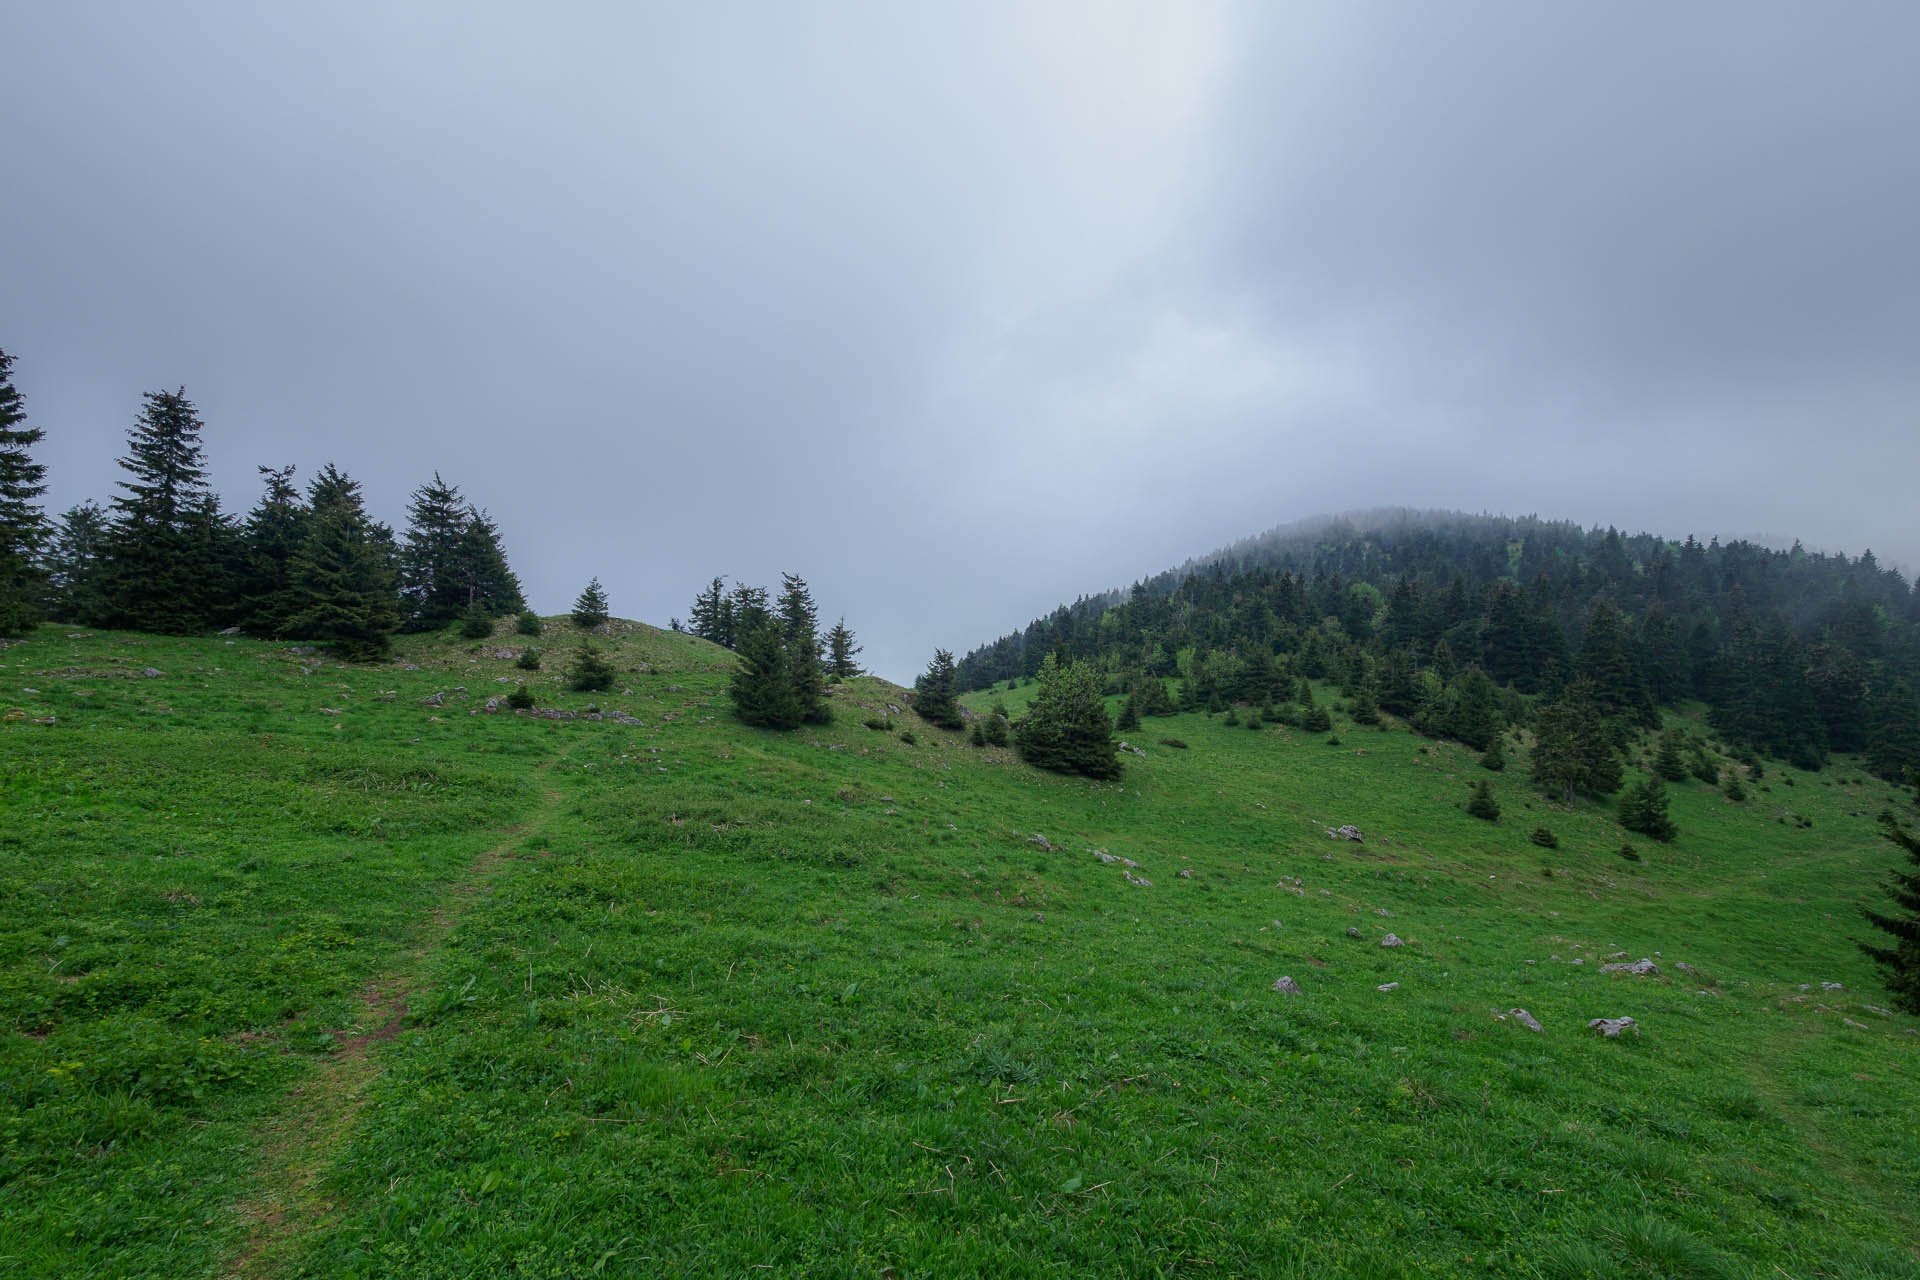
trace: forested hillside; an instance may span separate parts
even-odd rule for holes
[[[1891,780],[1920,761],[1920,716],[1912,690],[1920,665],[1920,596],[1899,572],[1879,566],[1870,551],[1856,558],[1732,542],[1681,540],[1541,520],[1437,513],[1379,512],[1272,531],[1118,592],[1082,599],[966,655],[957,668],[963,690],[1036,675],[1050,651],[1101,663],[1112,687],[1145,692],[1140,709],[1150,714],[1160,694],[1147,683],[1180,677],[1182,707],[1287,705],[1299,678],[1334,678],[1352,695],[1450,737],[1460,700],[1481,700],[1480,675],[1504,689],[1501,719],[1525,718],[1531,702],[1573,698],[1618,724],[1652,725],[1654,707],[1703,699],[1720,734],[1754,751],[1818,768],[1831,752],[1864,752],[1870,768]]]

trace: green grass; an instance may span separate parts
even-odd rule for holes
[[[0,1268],[22,1275],[1028,1275],[1920,1276],[1920,1041],[1911,1018],[1882,1017],[1856,911],[1895,858],[1870,817],[1893,797],[1846,761],[1818,776],[1773,767],[1742,806],[1690,781],[1670,787],[1680,839],[1624,861],[1610,808],[1550,806],[1526,787],[1523,751],[1496,777],[1460,747],[1334,720],[1340,740],[1192,715],[1146,721],[1118,786],[1043,775],[921,723],[876,679],[838,687],[835,725],[780,734],[742,729],[727,714],[725,652],[636,626],[612,637],[613,691],[563,693],[567,626],[551,624],[531,687],[544,705],[630,717],[559,721],[473,712],[527,674],[456,639],[411,639],[389,666],[348,669],[268,643],[43,631],[1,654],[0,740],[0,992]],[[1497,825],[1468,817],[1463,802],[1489,776],[1504,812]],[[1661,978],[1599,974],[1614,952],[1655,956]],[[1636,1017],[1640,1039],[1597,1040],[1588,1018]],[[1152,887],[1130,885],[1094,848],[1135,859]],[[1330,842],[1323,829],[1351,821],[1367,844]],[[1545,1024],[1538,1035],[1502,1015],[1519,1005]],[[1554,851],[1526,839],[1542,823],[1560,836]]]

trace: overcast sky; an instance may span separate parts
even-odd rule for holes
[[[910,680],[937,645],[965,651],[1072,597],[1128,582],[1267,527],[1322,512],[1394,504],[1548,516],[1671,534],[1769,535],[1920,566],[1920,4],[1115,4],[149,4],[12,5],[0,54],[0,334],[51,468],[50,507],[109,496],[142,391],[183,385],[202,413],[214,476],[231,509],[253,505],[258,464],[341,465],[390,523],[435,469],[495,515],[534,606],[557,613],[597,574],[619,614],[665,625],[715,573],[776,586],[782,569],[808,577],[827,620],[844,613],[880,674]]]

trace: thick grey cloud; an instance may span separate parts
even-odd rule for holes
[[[217,479],[234,507],[251,504],[256,463],[342,464],[389,520],[435,468],[494,511],[537,606],[555,612],[597,573],[622,613],[664,623],[715,572],[763,582],[803,572],[830,617],[844,611],[883,674],[909,678],[935,645],[966,648],[1076,594],[1120,583],[1275,523],[1324,510],[1395,503],[1530,512],[1678,532],[1771,533],[1920,566],[1911,480],[1920,457],[1920,253],[1919,81],[1906,67],[1920,15],[1908,5],[1466,6],[661,6],[199,6],[35,6],[11,18],[0,88],[9,194],[0,205],[0,337],[47,442],[56,505],[107,494],[141,391],[184,383],[204,412]]]

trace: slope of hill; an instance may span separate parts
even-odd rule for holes
[[[615,622],[613,691],[570,695],[550,679],[574,641],[553,623],[533,689],[563,720],[485,708],[517,680],[509,639],[409,638],[391,665],[350,668],[282,644],[46,629],[0,653],[0,991],[0,1254],[15,1275],[975,1274],[1916,1276],[1920,1224],[1920,1027],[1882,1011],[1856,913],[1895,858],[1870,816],[1901,799],[1845,756],[1822,774],[1770,766],[1737,805],[1704,784],[1673,787],[1680,840],[1626,860],[1609,810],[1548,806],[1510,771],[1492,780],[1505,815],[1489,825],[1461,809],[1481,771],[1460,747],[1334,717],[1340,745],[1281,727],[1251,732],[1199,713],[1150,721],[1118,785],[1052,777],[915,721],[897,688],[866,678],[835,688],[836,723],[782,734],[743,729],[728,714],[725,651],[682,635]],[[1601,1040],[1587,1022],[1625,1016],[1642,1034]],[[1600,971],[1646,955],[1657,975]]]
[[[1379,696],[1472,665],[1526,695],[1550,689],[1596,665],[1608,700],[1636,714],[1698,698],[1710,704],[1714,727],[1743,747],[1817,768],[1830,752],[1865,752],[1870,769],[1892,781],[1920,763],[1920,591],[1867,552],[1856,559],[1741,543],[1677,541],[1539,520],[1429,512],[1381,511],[1284,527],[1135,584],[1131,590],[1084,598],[966,655],[957,666],[960,687],[972,689],[1035,674],[1049,651],[1100,662],[1122,685],[1145,677],[1194,676],[1196,659],[1235,695],[1270,695],[1275,671],[1371,684]]]

